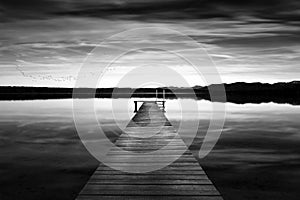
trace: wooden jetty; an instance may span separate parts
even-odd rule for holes
[[[165,116],[163,111],[154,100],[153,102],[144,102],[134,116],[116,142],[116,146],[109,151],[106,164],[110,163],[118,166],[118,170],[113,169],[103,164],[100,164],[80,193],[76,199],[81,200],[112,199],[184,199],[211,200],[221,200],[222,197],[187,147],[174,128]],[[139,170],[160,164],[164,167],[155,171],[139,173],[125,172],[129,169],[135,169],[139,172]],[[159,150],[159,154],[154,156],[147,153]],[[174,157],[178,159],[170,164],[168,162]],[[134,157],[132,152],[136,153]],[[158,126],[160,129],[155,130]]]

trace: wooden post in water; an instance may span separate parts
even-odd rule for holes
[[[163,104],[162,102],[163,106],[163,110],[165,113],[165,101],[166,103],[165,98],[165,89],[163,89]]]
[[[134,113],[138,112],[137,111],[137,102],[139,101],[134,101],[135,106]]]

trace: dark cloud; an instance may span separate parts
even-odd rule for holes
[[[79,7],[70,11],[63,12],[63,14],[78,15],[83,15],[97,17],[112,17],[110,16],[119,17],[132,17],[138,19],[196,19],[216,17],[238,17],[242,15],[252,15],[270,19],[295,20],[299,19],[298,9],[300,9],[300,4],[295,0],[283,2],[279,0],[267,0],[263,1],[255,0],[244,1],[232,0],[227,1],[223,0],[171,0],[167,1],[139,1],[127,2],[123,4],[112,4],[104,6],[98,4],[94,4],[93,7],[86,7],[83,9]]]
[[[35,19],[48,18],[53,11],[57,10],[63,11],[64,9],[63,2],[60,2],[52,0],[28,0],[24,1],[20,0],[1,0],[0,3],[1,12],[2,16],[2,21],[10,20],[15,19]]]
[[[254,33],[250,35],[241,37],[230,37],[230,35],[225,37],[214,37],[214,38],[211,42],[207,42],[209,43],[224,47],[245,47],[252,48],[250,47],[257,48],[278,48],[288,46],[298,45],[300,42],[300,36],[298,32],[287,31],[285,32],[266,32],[262,32],[258,34],[254,34]],[[197,39],[197,37],[193,36],[191,37]]]
[[[184,19],[196,19],[216,17],[236,17],[244,15],[251,16],[255,16],[261,18],[274,19],[286,21],[300,21],[300,4],[298,0],[281,1],[279,0],[249,0],[245,1],[235,0],[169,0],[162,1],[154,0],[134,0],[132,1],[118,0],[107,1],[103,0],[89,0],[85,1],[73,0],[1,0],[0,7],[3,16],[20,18],[27,17],[49,17],[52,15],[60,15],[83,16],[107,18],[125,18],[145,20],[161,20]]]

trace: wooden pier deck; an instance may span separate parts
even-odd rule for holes
[[[127,126],[123,133],[114,144],[117,146],[110,150],[107,162],[118,166],[121,171],[112,169],[102,164],[101,163],[78,196],[77,200],[115,199],[184,199],[211,200],[221,200],[222,197],[187,147],[174,128],[165,116],[163,112],[155,102],[144,102]],[[155,171],[138,173],[126,172],[121,170],[129,171],[128,169],[139,171],[144,168],[148,168],[152,165],[158,165],[167,166]],[[179,157],[176,161],[168,165],[169,161],[175,156]],[[147,154],[147,153],[156,151],[162,148],[157,155]],[[132,157],[132,152],[137,153]]]

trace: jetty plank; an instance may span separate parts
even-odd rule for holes
[[[140,199],[186,199],[209,200],[222,200],[221,195],[210,180],[193,155],[188,149],[183,141],[156,102],[144,102],[118,139],[115,143],[115,147],[112,148],[108,154],[105,164],[112,164],[120,170],[113,169],[101,163],[77,197],[78,200],[117,199],[131,199],[135,200]],[[164,166],[156,171],[137,173],[132,173],[125,172],[128,168],[140,170],[146,169],[150,166],[158,166]]]

